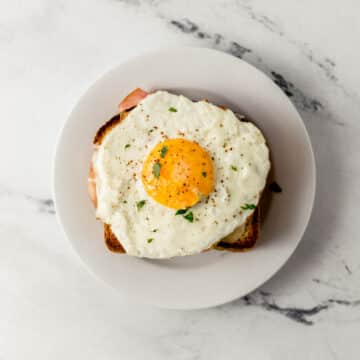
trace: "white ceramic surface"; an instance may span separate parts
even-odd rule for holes
[[[121,359],[142,360],[188,359],[209,360],[228,359],[279,360],[360,359],[360,248],[358,221],[360,194],[360,128],[359,123],[360,101],[359,48],[355,42],[360,36],[360,3],[356,1],[269,0],[76,0],[36,0],[26,1],[2,0],[0,15],[0,88],[2,132],[0,158],[0,359],[5,360]],[[303,119],[311,139],[316,161],[317,184],[314,208],[308,227],[297,249],[279,272],[255,291],[240,299],[222,306],[197,311],[167,310],[131,303],[117,291],[91,276],[59,227],[52,202],[52,163],[57,137],[75,104],[99,75],[147,49],[174,46],[212,47],[241,57],[281,84]],[[238,282],[237,273],[231,280]]]
[[[54,162],[54,189],[56,212],[67,235],[82,259],[92,271],[132,300],[168,308],[189,309],[215,306],[245,295],[259,286],[277,271],[292,253],[303,235],[312,209],[315,189],[315,166],[310,142],[303,123],[291,102],[272,81],[253,67],[236,57],[210,49],[198,48],[173,48],[146,53],[118,66],[100,78],[82,97],[67,121],[60,137]],[[108,252],[103,244],[102,224],[95,220],[93,207],[88,198],[87,189],[88,170],[91,159],[93,137],[97,129],[116,112],[116,106],[123,97],[134,88],[138,86],[147,90],[166,89],[196,99],[206,98],[215,103],[224,105],[253,119],[264,133],[270,148],[276,181],[282,186],[284,192],[273,196],[262,229],[262,240],[254,250],[242,254],[216,251],[189,257],[182,257],[166,260],[145,260]],[[236,283],[231,280],[232,274],[238,274]]]

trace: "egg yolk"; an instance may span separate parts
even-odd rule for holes
[[[145,189],[148,195],[157,202],[167,207],[175,209],[184,209],[193,206],[203,197],[209,195],[214,188],[214,171],[212,159],[208,153],[195,142],[180,138],[168,139],[158,144],[153,148],[143,164],[142,173],[142,181]]]

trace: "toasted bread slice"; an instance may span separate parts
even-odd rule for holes
[[[103,125],[100,127],[95,136],[93,140],[93,144],[96,146],[97,145],[101,145],[102,142],[104,138],[111,130],[114,127],[119,123],[125,119],[128,114],[128,110],[114,116]]]
[[[109,250],[113,252],[121,253],[125,253],[125,251],[119,240],[117,238],[113,233],[111,229],[110,225],[104,223],[104,235],[105,243]]]
[[[254,247],[259,236],[260,230],[260,210],[259,205],[250,216],[249,216],[244,224],[238,227],[230,234],[221,240],[213,246],[213,249],[220,250],[226,250],[236,252],[245,251],[250,249]]]
[[[212,249],[219,250],[226,250],[236,252],[246,251],[254,247],[258,239],[260,230],[260,209],[258,205],[253,214],[249,216],[244,224],[236,228],[234,232],[222,239],[216,244],[212,246]],[[94,138],[93,142],[95,146],[99,146],[105,137],[110,131],[111,129],[124,120],[131,110],[120,113],[114,116],[101,127],[97,132]],[[126,253],[119,239],[112,232],[110,225],[104,223],[104,237],[106,245],[110,251],[118,253]]]
[[[218,244],[213,245],[211,249],[220,250],[225,250],[235,252],[239,252],[246,251],[254,247],[258,238],[260,229],[259,214],[259,208],[257,207],[252,215],[247,218],[246,222],[242,225],[235,229],[235,231],[217,243]],[[104,224],[104,235],[105,243],[109,250],[113,252],[120,253],[125,253],[125,251],[119,240],[117,238],[113,233],[109,224]]]

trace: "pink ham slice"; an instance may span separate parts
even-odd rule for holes
[[[148,93],[140,88],[137,88],[134,90],[125,97],[120,103],[118,109],[119,107],[119,112],[121,112],[130,109],[134,107],[143,99],[148,95]]]

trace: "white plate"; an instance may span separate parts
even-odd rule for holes
[[[204,48],[174,48],[147,53],[119,66],[102,76],[81,98],[65,124],[59,139],[54,164],[54,195],[57,215],[67,236],[80,256],[91,271],[131,300],[167,308],[188,309],[209,307],[221,304],[245,295],[261,285],[279,270],[296,248],[306,228],[312,209],[315,190],[315,167],[313,154],[308,135],[299,114],[285,95],[271,80],[258,70],[245,62],[224,53]],[[183,94],[194,99],[206,98],[215,103],[227,106],[249,116],[263,131],[270,147],[276,180],[284,190],[281,194],[274,194],[264,220],[261,239],[254,250],[244,253],[234,253],[213,251],[193,256],[156,261],[139,259],[124,255],[111,253],[105,248],[101,223],[95,220],[94,210],[87,192],[87,179],[92,150],[92,139],[97,129],[108,119],[116,113],[119,100],[137,86],[149,90],[164,89]]]

